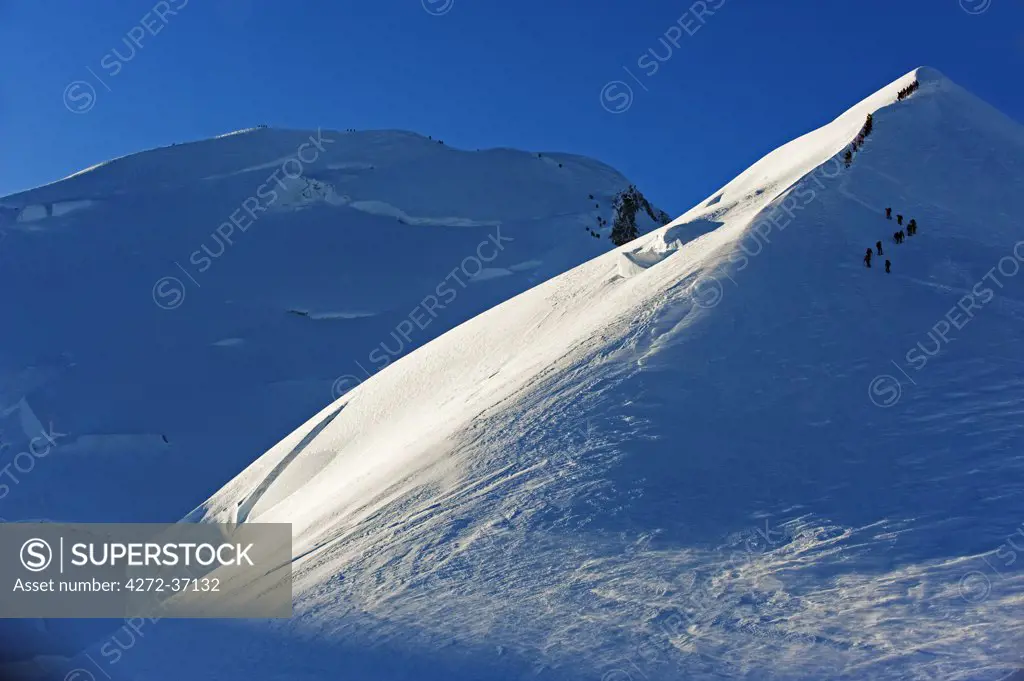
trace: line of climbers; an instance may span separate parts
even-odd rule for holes
[[[893,241],[897,244],[902,244],[905,240],[906,236],[911,236],[916,235],[918,226],[915,219],[911,218],[907,224],[906,231],[901,229],[893,234]],[[870,247],[865,250],[864,262],[866,267],[870,269],[873,252]],[[875,245],[878,257],[883,255],[882,241],[877,241]],[[892,208],[886,208],[885,212],[887,220],[892,220]],[[898,225],[903,226],[904,215],[899,214],[896,216]],[[890,273],[891,263],[888,259],[885,262],[885,269],[886,273]]]
[[[849,149],[844,153],[844,160],[847,168],[851,165],[853,156],[863,145],[866,138],[873,131],[873,115],[869,113],[863,126]]]
[[[900,90],[898,94],[897,101],[901,101],[905,99],[915,92],[919,87],[919,81],[914,80],[911,84],[904,88]]]
[[[848,150],[844,153],[844,161],[847,168],[852,164],[853,157],[863,145],[866,138],[873,131],[873,116],[869,113],[867,116],[867,120]],[[897,101],[901,101],[905,99],[915,92],[919,87],[919,81],[915,80],[912,83],[898,92]]]

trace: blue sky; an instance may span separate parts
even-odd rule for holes
[[[1024,6],[1017,0],[792,0],[770,3],[747,0],[666,1],[494,0],[311,0],[282,3],[253,0],[156,0],[0,0],[0,49],[5,67],[0,74],[0,129],[4,155],[0,170],[0,195],[40,185],[106,159],[165,144],[204,138],[260,123],[283,127],[398,128],[415,130],[463,148],[503,146],[588,154],[617,167],[669,213],[682,213],[774,147],[833,118],[866,95],[920,64],[931,65],[1020,121],[1024,121]],[[605,105],[629,108],[614,114],[602,107],[602,88],[618,79],[632,87],[631,102],[620,83],[605,91]],[[651,48],[666,61],[653,62]],[[129,48],[131,35],[141,47]]]

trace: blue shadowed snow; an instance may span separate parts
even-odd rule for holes
[[[1024,366],[1015,352],[1024,322],[1024,228],[1024,129],[929,68],[899,79],[820,129],[774,151],[674,223],[556,276],[478,315],[404,357],[323,408],[189,514],[189,521],[290,522],[294,529],[296,618],[286,623],[163,623],[114,670],[127,678],[320,679],[347,673],[374,679],[828,679],[1002,678],[1022,667],[1020,540],[1024,535]],[[258,264],[235,264],[177,309],[194,325],[214,324],[209,341],[240,337],[245,343],[203,351],[246,355],[254,317],[266,327],[286,306],[311,313],[344,311],[336,305],[283,301],[273,259],[302,222],[327,210],[367,211],[315,200],[283,221],[256,226],[281,240]],[[376,323],[385,316],[372,295],[343,310],[378,313],[352,320],[286,315],[265,351],[202,386],[275,368],[284,375],[346,352],[307,340],[324,324]],[[223,438],[266,414],[242,400],[220,409],[195,403],[191,417],[238,418]],[[374,232],[350,263],[393,265],[391,248]],[[919,222],[919,233],[896,246],[887,207]],[[167,312],[152,310],[154,347],[176,348]],[[324,282],[296,266],[288,291],[322,295]],[[870,112],[875,128],[847,169],[841,158]],[[408,216],[437,217],[421,205],[366,193],[364,199],[401,207]],[[402,267],[414,271],[427,241],[400,244]],[[860,258],[878,240],[886,250],[867,270]],[[217,315],[245,290],[248,308]],[[300,339],[310,343],[268,365],[274,349],[297,347]],[[921,88],[897,104],[896,93],[919,77]],[[270,576],[233,586],[256,594]],[[467,209],[457,217],[484,221],[488,213]],[[471,227],[452,227],[445,238],[459,239]]]

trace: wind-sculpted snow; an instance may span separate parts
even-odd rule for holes
[[[492,308],[374,374],[265,454],[193,513],[189,520],[225,520],[257,488],[263,497],[246,519],[294,524],[296,621],[244,633],[179,626],[131,664],[145,678],[209,674],[213,647],[244,640],[251,644],[216,669],[218,678],[271,678],[301,671],[311,678],[345,672],[374,679],[583,679],[611,681],[714,678],[845,679],[1000,679],[1023,667],[1024,543],[1024,368],[1013,356],[1022,331],[1024,238],[1021,184],[1024,130],[933,71],[922,69],[896,81],[823,128],[780,148],[671,225],[607,253]],[[917,220],[919,233],[896,246],[884,208]],[[873,131],[848,169],[840,156],[872,112]],[[183,647],[210,652],[169,666],[170,655]],[[869,270],[860,260],[879,240],[885,249]],[[917,77],[921,88],[899,103],[896,94]]]
[[[825,126],[771,153],[674,223],[591,260],[483,312],[368,377],[264,454],[187,517],[189,521],[290,522],[294,528],[295,620],[245,627],[169,622],[116,671],[141,678],[221,678],[513,679],[630,681],[672,679],[1001,679],[1023,667],[1024,543],[1024,369],[1014,354],[1022,332],[1024,242],[1023,129],[930,69],[921,69],[896,81]],[[919,233],[896,246],[885,208],[918,221]],[[873,131],[848,169],[840,156],[872,112]],[[259,593],[276,575],[228,586],[236,594]],[[430,215],[405,195],[387,201],[412,215]],[[880,240],[885,250],[868,269],[861,259]],[[896,94],[917,78],[921,88],[901,102]],[[499,268],[528,260],[511,253]],[[327,325],[293,315],[295,324]]]

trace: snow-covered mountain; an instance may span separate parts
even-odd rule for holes
[[[107,162],[50,185],[0,199],[0,317],[7,325],[0,350],[0,518],[164,522],[182,517],[309,416],[391,362],[490,306],[612,248],[613,197],[630,186],[625,177],[599,162],[572,155],[509,150],[461,151],[411,132],[295,131],[255,128],[209,140],[152,150]],[[641,230],[660,227],[641,215]]]
[[[191,521],[288,522],[294,524],[296,619],[285,624],[236,626],[166,621],[120,664],[137,678],[598,679],[609,681],[712,678],[855,679],[997,679],[1021,667],[1024,510],[1024,365],[1017,350],[1024,327],[1024,226],[1024,129],[931,69],[919,69],[877,92],[829,124],[774,151],[674,223],[581,265],[487,311],[404,357],[338,399],[274,447],[189,516]],[[886,208],[918,223],[918,232],[897,246]],[[871,131],[847,165],[843,158],[870,115]],[[884,250],[867,269],[861,258],[880,241]],[[916,81],[921,86],[904,100],[898,94]]]
[[[276,445],[188,516],[189,521],[290,522],[294,529],[296,618],[285,623],[156,622],[130,638],[120,631],[71,664],[100,677],[151,679],[512,679],[632,681],[670,679],[1000,679],[1023,665],[1024,523],[1024,367],[1017,349],[1024,326],[1024,226],[1024,129],[931,69],[918,69],[875,93],[834,121],[776,150],[675,222],[516,295],[403,357],[350,390]],[[283,254],[301,221],[338,210],[375,213],[358,271],[421,264],[436,238],[390,243],[381,235],[399,210],[411,218],[437,218],[415,202],[338,189],[341,180],[319,176],[308,197],[289,197],[290,220],[262,219],[188,291],[177,311],[150,310],[153,348],[176,349],[174,324],[211,325],[212,353],[245,351],[256,327],[269,339],[259,360],[273,363],[274,350],[302,348],[272,367],[285,377],[332,354],[297,330],[379,310],[367,301],[359,309],[313,298],[326,288],[316,274],[340,253],[298,251],[318,266],[281,258],[228,266],[247,240],[268,239]],[[94,357],[144,354],[108,328],[156,277],[175,273],[157,257],[134,265],[138,286],[104,278],[102,319],[70,318],[60,331],[93,334]],[[209,407],[216,394],[201,405],[166,405],[221,424],[223,440],[195,438],[194,445],[226,447],[255,423],[278,418],[254,398]],[[269,367],[235,353],[213,381],[180,364],[156,372],[207,387]],[[157,202],[122,197],[110,252],[134,252],[127,216]],[[897,246],[886,207],[920,227]],[[173,170],[127,170],[179,193]],[[493,220],[482,195],[479,211],[463,210],[457,222]],[[194,245],[165,236],[185,264]],[[68,288],[82,270],[49,270]],[[210,176],[256,163],[240,163],[211,163]],[[867,269],[861,259],[878,241],[884,250]],[[244,293],[254,301],[236,315],[226,311]],[[85,255],[78,267],[101,273],[105,265]],[[871,132],[844,161],[871,113]],[[260,590],[258,583],[229,585],[245,597]],[[242,188],[223,203],[227,215],[241,202]],[[151,380],[124,372],[111,385]],[[375,303],[373,287],[357,281],[359,293]],[[278,269],[290,273],[288,290],[275,283]],[[61,202],[97,199],[84,191]],[[336,350],[346,363],[353,345]]]

